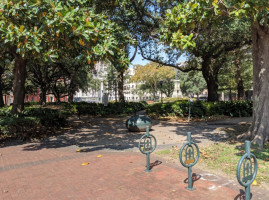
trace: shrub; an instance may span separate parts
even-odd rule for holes
[[[58,128],[62,127],[66,125],[66,117],[61,111],[52,109],[44,108],[36,108],[26,107],[24,111],[19,115],[12,115],[10,112],[10,108],[7,109],[5,108],[0,109],[0,113],[1,117],[0,122],[0,136],[9,137],[16,137],[20,138],[25,139],[32,137],[40,136],[47,133],[48,131],[53,132]]]
[[[81,115],[90,115],[97,116],[97,115],[101,116],[112,115],[127,114],[131,114],[136,112],[142,110],[146,109],[147,105],[147,103],[145,102],[109,102],[107,106],[104,106],[104,104],[91,103],[81,102],[76,102],[78,103],[74,103],[71,105],[76,105],[76,109],[78,114]]]
[[[191,106],[191,116],[200,118],[206,116],[220,115],[224,115],[234,117],[247,117],[252,115],[252,111],[253,103],[250,101],[245,101],[223,102],[208,102],[194,101]],[[188,116],[189,112],[189,102],[185,100],[179,100],[181,101],[162,103],[157,103],[152,105],[148,105],[147,112],[147,114],[151,115],[166,116],[175,116],[184,117]]]

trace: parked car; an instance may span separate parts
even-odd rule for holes
[[[206,95],[200,95],[199,98],[200,101],[207,101],[208,100],[208,96]]]

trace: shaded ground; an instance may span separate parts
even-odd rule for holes
[[[145,156],[139,153],[137,147],[139,139],[144,133],[135,133],[127,131],[125,127],[125,122],[128,117],[116,118],[94,118],[82,117],[80,120],[76,118],[71,119],[70,127],[63,130],[61,135],[50,137],[40,142],[20,144],[12,143],[0,148],[0,199],[47,199],[146,199],[195,199],[199,200],[222,199],[239,199],[242,192],[238,183],[232,180],[228,180],[210,173],[199,170],[194,167],[194,172],[202,176],[195,184],[197,191],[192,193],[183,188],[188,185],[183,181],[187,178],[186,168],[181,168],[179,162],[170,162],[159,156],[152,157],[152,162],[158,160],[158,165],[154,166],[152,173],[144,173],[145,165]],[[192,132],[193,140],[197,142],[199,146],[208,145],[228,139],[228,134],[222,129],[231,126],[227,121],[221,124],[201,122],[185,123],[153,120],[153,127],[151,132],[157,139],[158,144],[157,150],[170,148],[174,146],[181,146],[186,140],[186,135],[188,131]],[[268,193],[259,188],[253,188],[253,199],[269,199]],[[233,118],[233,123],[240,123],[242,119]],[[81,166],[83,162],[89,162],[89,165]],[[79,148],[82,152],[75,152]],[[96,157],[101,153],[102,157]]]
[[[78,200],[109,200],[113,199],[122,200],[138,200],[142,199],[163,200],[183,199],[190,200],[213,200],[217,199],[226,200],[235,199],[237,200],[242,199],[243,190],[237,183],[206,172],[198,171],[195,167],[193,171],[199,179],[193,183],[196,191],[192,192],[185,189],[186,185],[187,171],[178,165],[168,165],[161,157],[151,156],[152,163],[159,163],[152,168],[152,173],[145,173],[145,157],[138,153],[132,152],[110,152],[104,151],[86,152],[66,151],[69,150],[65,148],[49,149],[42,149],[34,151],[24,151],[25,145],[12,146],[1,149],[2,154],[0,164],[0,199],[3,200],[59,200],[63,199]],[[253,199],[267,199],[269,196],[261,191],[255,191],[253,194]],[[86,162],[90,164],[82,166],[81,164]]]
[[[85,117],[85,116],[80,119],[76,117],[70,120],[71,127],[64,129],[61,134],[47,138],[39,143],[34,148],[30,145],[25,147],[25,150],[35,150],[45,148],[62,148],[64,147],[74,149],[83,147],[87,147],[88,151],[103,150],[116,150],[137,151],[137,147],[139,139],[145,133],[139,132],[129,132],[125,126],[125,122],[128,117],[116,118],[101,118]],[[216,142],[227,140],[229,135],[223,128],[232,126],[228,123],[225,123],[225,119],[221,125],[212,123],[202,122],[193,122],[191,123],[183,122],[165,121],[153,120],[153,126],[150,132],[156,137],[158,144],[157,148],[161,149],[173,146],[178,146],[184,143],[186,139],[187,132],[192,132],[192,139],[200,145],[205,145]],[[240,123],[242,119],[233,118],[233,123],[237,122]],[[244,118],[245,122],[250,118]]]

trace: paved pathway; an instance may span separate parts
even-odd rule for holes
[[[195,200],[224,199],[233,199],[241,192],[218,184],[214,182],[201,179],[195,182],[196,191],[191,192],[184,189],[187,185],[184,181],[187,177],[186,170],[169,166],[163,163],[154,167],[151,173],[144,172],[145,166],[145,157],[141,154],[130,152],[106,152],[102,151],[90,152],[76,152],[69,149],[54,149],[30,150],[29,147],[34,149],[34,144],[28,144],[14,147],[8,147],[1,149],[0,178],[1,183],[0,187],[1,191],[0,195],[0,199],[7,200],[39,200],[71,199],[82,200],[86,199],[97,200],[119,200],[152,199],[156,200],[175,199],[191,199]],[[85,162],[89,162],[89,165],[81,166]],[[102,154],[102,158],[97,156]]]
[[[52,137],[45,141],[40,143],[16,144],[0,148],[0,200],[7,200],[90,200],[138,200],[142,199],[163,200],[181,199],[202,200],[217,200],[240,199],[241,188],[236,182],[219,177],[205,172],[199,171],[194,168],[193,171],[202,177],[193,184],[197,191],[190,192],[184,189],[188,184],[183,182],[187,177],[187,172],[185,168],[181,167],[179,163],[171,164],[167,163],[161,158],[156,156],[151,159],[152,163],[158,160],[158,165],[154,166],[151,173],[145,173],[145,156],[136,151],[137,139],[144,133],[128,133],[122,126],[121,121],[99,119],[99,120],[84,121],[78,126],[76,131],[68,130],[63,135],[56,137]],[[170,145],[176,141],[169,140],[169,137],[179,138],[185,141],[186,137],[183,133],[189,129],[191,129],[191,125],[187,124],[167,123],[157,123],[153,128],[158,140]],[[254,188],[253,199],[259,199],[264,200],[269,198],[268,192]],[[215,141],[204,132],[201,137],[207,139],[209,143]],[[196,134],[198,143],[200,136],[198,130]],[[83,162],[89,162],[89,165],[81,166]],[[76,152],[77,148],[83,149],[85,151]],[[199,123],[200,130],[206,129]],[[161,139],[163,134],[168,137]],[[211,132],[216,128],[211,128]],[[159,146],[165,146],[166,144],[162,144]]]

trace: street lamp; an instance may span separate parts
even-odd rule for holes
[[[191,107],[193,102],[193,98],[192,100],[193,96],[193,94],[191,91],[189,94],[189,109],[188,122],[190,122],[191,111]]]

